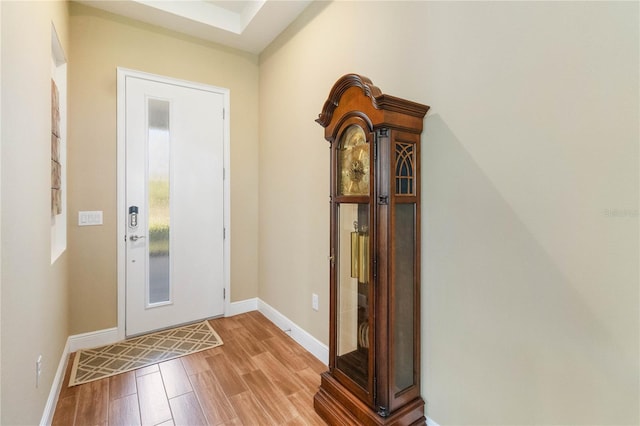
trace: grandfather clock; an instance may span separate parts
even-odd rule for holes
[[[331,153],[330,276],[330,313],[329,370],[321,375],[321,385],[314,399],[315,411],[333,425],[411,425],[424,424],[424,402],[420,395],[420,140],[423,122],[428,106],[386,95],[366,77],[349,73],[339,79],[332,88],[317,121],[325,130],[325,139],[330,142]]]

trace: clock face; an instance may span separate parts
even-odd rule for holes
[[[354,124],[348,127],[341,136],[338,148],[338,191],[339,195],[361,195],[368,196],[370,191],[370,158],[369,145],[366,141],[366,136],[364,130],[359,126]]]

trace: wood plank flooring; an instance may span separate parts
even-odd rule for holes
[[[259,313],[255,311],[237,316],[210,320],[211,324],[224,342],[222,346],[90,383],[68,387],[72,353],[54,415],[53,426],[96,425],[167,425],[235,425],[326,425],[313,409],[313,396],[320,385],[320,374],[328,368]]]

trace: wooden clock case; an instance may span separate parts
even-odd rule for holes
[[[365,76],[349,74],[340,78],[332,88],[317,121],[325,130],[325,138],[331,144],[330,300],[329,371],[322,374],[320,388],[314,398],[314,408],[330,425],[416,425],[425,423],[424,402],[420,395],[420,142],[424,117],[428,110],[428,106],[384,94]],[[347,132],[355,129],[364,134],[368,148],[365,166],[344,159],[348,149]],[[352,180],[357,182],[355,193],[345,189]],[[370,173],[364,186],[363,173]],[[354,227],[350,232],[346,227],[351,221]]]

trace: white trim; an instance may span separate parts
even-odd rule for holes
[[[118,340],[124,340],[126,335],[125,324],[126,300],[126,247],[124,239],[125,234],[126,212],[125,186],[126,182],[125,167],[125,144],[126,136],[125,119],[126,115],[125,100],[125,80],[127,76],[141,78],[164,83],[219,93],[223,96],[224,111],[223,160],[225,175],[223,186],[224,197],[223,218],[226,233],[223,245],[224,258],[223,263],[223,287],[226,295],[230,295],[230,207],[231,203],[230,196],[230,89],[162,76],[121,67],[117,67],[117,237],[117,301],[117,330]],[[223,308],[225,314],[232,307],[227,296]]]
[[[125,190],[126,184],[125,164],[126,156],[125,144],[126,136],[126,129],[124,122],[126,116],[125,87],[125,83],[126,71],[119,68],[117,70],[117,237],[117,299],[118,303],[117,308],[117,327],[119,340],[124,340],[125,336],[126,289],[126,251],[124,237],[126,232],[125,225],[126,220],[124,212],[126,208]]]
[[[225,310],[225,317],[235,316],[240,314],[258,310],[258,298],[252,298],[241,301],[235,302],[229,302]]]
[[[278,327],[283,330],[286,330],[291,337],[308,351],[325,364],[328,364],[328,347],[270,305],[258,298],[252,298],[241,301],[230,303],[225,315],[227,317],[257,310]]]
[[[79,350],[91,348],[108,345],[120,341],[119,336],[119,331],[117,327],[106,329],[70,336],[68,340],[69,352],[70,354]]]
[[[61,213],[51,217],[51,228],[50,232],[51,240],[51,252],[50,261],[52,266],[67,248],[67,219],[68,213],[67,192],[67,134],[68,100],[67,92],[68,86],[68,79],[67,60],[56,30],[54,23],[52,21],[51,26],[51,56],[52,62],[51,77],[58,89],[60,121],[59,126],[59,164],[61,168],[61,174],[60,178],[61,188]]]
[[[68,363],[69,355],[75,351],[111,344],[119,341],[117,327],[74,335],[68,337],[59,362],[58,366],[40,422],[40,426],[44,426],[51,425],[59,397]]]
[[[223,100],[224,105],[223,120],[224,135],[223,138],[223,180],[224,203],[223,210],[224,233],[223,250],[224,254],[223,271],[223,275],[224,283],[223,283],[225,298],[223,307],[225,314],[230,308],[230,296],[231,294],[230,281],[231,230],[231,225],[230,221],[231,213],[230,207],[231,205],[230,172],[231,168],[230,157],[230,89],[225,89]]]
[[[427,416],[426,419],[426,425],[429,426],[439,426],[438,423],[437,423]]]
[[[46,426],[51,425],[59,397],[62,386],[70,352],[69,349],[69,338],[68,338],[62,353],[56,373],[49,394],[40,423],[40,426]]]
[[[258,299],[258,311],[283,330],[290,330],[289,335],[297,342],[322,362],[326,365],[328,365],[329,354],[327,345],[321,342],[305,330],[299,326],[275,309],[262,300]]]

